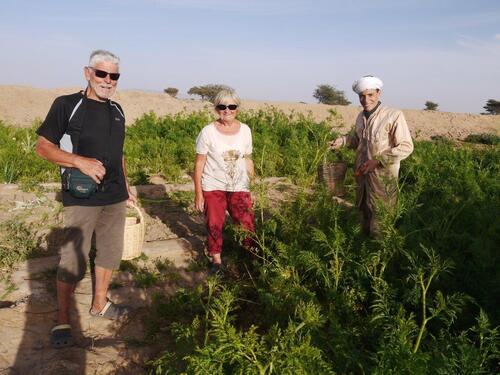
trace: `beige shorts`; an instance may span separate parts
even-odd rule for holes
[[[96,252],[95,265],[107,269],[114,270],[119,267],[123,251],[126,201],[110,205],[89,207],[83,206],[70,206],[64,208],[64,216],[65,238],[61,247],[61,256],[57,274],[57,280],[68,283],[75,283],[84,278],[89,257],[93,233],[95,232],[96,246]]]

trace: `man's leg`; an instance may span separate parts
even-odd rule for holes
[[[95,288],[93,298],[91,311],[95,313],[102,311],[107,302],[107,294],[113,271],[119,267],[123,251],[126,208],[126,201],[119,203],[103,206],[97,222],[95,231],[96,235],[96,240],[95,277]]]
[[[72,296],[76,287],[76,283],[68,283],[60,281],[57,281],[57,285],[58,311],[57,320],[58,324],[69,324],[70,320],[69,313]]]
[[[362,231],[366,236],[370,236],[371,228],[372,215],[372,211],[368,205],[368,201],[367,193],[365,187],[363,187],[361,199],[359,202],[359,206],[358,206],[360,213],[361,219],[361,223]]]
[[[107,294],[113,271],[112,269],[106,269],[95,265],[95,291],[93,299],[92,310],[94,312],[100,312],[105,306],[107,302]]]
[[[57,275],[58,315],[58,324],[69,324],[70,321],[69,314],[72,297],[77,284],[85,275],[91,244],[91,240],[97,213],[94,207],[71,206],[64,208],[65,239],[61,247],[61,256],[58,268]]]

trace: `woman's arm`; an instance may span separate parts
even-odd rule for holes
[[[204,210],[204,201],[201,183],[202,174],[206,163],[207,155],[205,154],[196,154],[193,181],[194,179],[195,195],[195,207],[198,211],[203,212]]]
[[[252,155],[245,155],[245,160],[247,172],[250,180],[251,181],[253,180],[255,176],[254,163],[252,157]]]

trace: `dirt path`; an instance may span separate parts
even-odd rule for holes
[[[182,191],[183,187],[158,185],[137,187],[139,194],[143,199],[143,207],[147,224],[147,240],[142,251],[148,258],[127,263],[125,268],[114,274],[109,296],[115,303],[124,303],[136,309],[130,319],[118,323],[92,317],[88,314],[92,293],[92,281],[89,272],[78,286],[72,310],[72,324],[76,345],[70,348],[57,350],[50,347],[48,333],[56,321],[55,272],[58,260],[53,248],[57,240],[46,240],[49,235],[41,229],[39,234],[46,239],[40,243],[48,256],[30,259],[15,266],[9,283],[3,282],[0,288],[0,374],[21,375],[64,374],[81,375],[100,374],[142,374],[146,372],[146,363],[162,350],[162,345],[148,343],[146,327],[154,293],[160,293],[166,296],[173,294],[180,287],[192,287],[204,282],[207,273],[203,270],[194,271],[189,269],[201,269],[193,266],[200,257],[203,241],[203,229],[201,217],[188,215],[185,209],[166,195],[167,190],[177,189]],[[0,203],[3,213],[1,221],[17,218],[38,228],[36,224],[59,226],[60,206],[54,199],[57,194],[49,186],[47,192],[38,194],[21,192],[13,185],[2,185],[0,189]],[[144,270],[159,275],[152,285],[138,282],[137,275]],[[161,275],[156,268],[157,261],[164,265]],[[46,222],[39,222],[44,217]]]

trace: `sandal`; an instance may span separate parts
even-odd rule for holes
[[[210,275],[214,275],[219,274],[219,275],[223,272],[222,265],[221,263],[211,263],[210,266],[208,273]]]
[[[73,338],[71,332],[71,326],[68,324],[62,324],[56,326],[52,328],[50,335],[50,343],[52,347],[58,349],[68,347],[74,344]]]
[[[131,308],[127,306],[121,305],[117,305],[112,302],[109,299],[103,309],[99,312],[93,312],[91,308],[89,314],[94,317],[100,317],[112,320],[118,320],[123,318],[127,316],[131,312]]]

